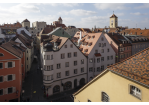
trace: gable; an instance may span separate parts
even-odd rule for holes
[[[0,57],[0,60],[13,59],[18,59],[18,57],[7,50],[1,47],[0,48],[0,53],[1,53],[5,56]]]

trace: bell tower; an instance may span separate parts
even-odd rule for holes
[[[114,10],[113,13],[113,14],[110,18],[110,28],[114,28],[118,27],[118,17],[114,14]]]

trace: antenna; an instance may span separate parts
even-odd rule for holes
[[[114,15],[114,10],[113,13]]]
[[[137,29],[137,25],[136,23],[136,27]]]

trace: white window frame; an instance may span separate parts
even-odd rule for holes
[[[100,58],[97,58],[97,63],[100,63]],[[99,59],[99,60],[98,61],[98,59]]]
[[[81,73],[85,72],[84,71],[84,67],[81,68]]]
[[[142,95],[141,92],[140,88],[136,87],[135,85],[129,84],[129,94],[141,100],[141,96],[142,98],[141,94]],[[131,93],[131,88],[132,86],[136,88],[133,90],[132,91],[135,93],[133,94]],[[137,94],[140,94],[140,96],[137,96]],[[136,90],[139,89],[140,91],[140,92]]]
[[[61,68],[61,64],[59,62],[57,65],[57,69],[60,69]]]
[[[89,72],[93,72],[93,67],[90,67],[89,70]]]
[[[65,65],[65,67],[69,67],[69,62],[66,62]]]
[[[74,66],[76,66],[77,65],[77,61],[74,61]]]
[[[69,76],[69,71],[65,71],[65,76]]]
[[[84,59],[82,59],[81,62],[81,64],[84,64]]]
[[[60,72],[58,73],[57,74],[57,78],[61,78],[61,72]]]
[[[74,74],[77,74],[77,69],[74,69]]]
[[[1,54],[3,55],[1,56],[0,57],[4,56],[4,54],[2,53],[0,53]]]
[[[71,52],[68,53],[68,58],[71,58]]]
[[[65,53],[62,53],[61,55],[61,59],[64,59],[65,57]]]
[[[101,100],[103,102],[110,102],[110,98],[109,95],[107,95],[107,93],[103,91],[101,91]],[[103,96],[102,98],[103,94],[102,93],[104,93],[108,96],[108,101],[104,101],[102,100]]]

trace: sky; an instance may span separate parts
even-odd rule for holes
[[[54,22],[52,21],[57,21],[60,16],[62,17],[63,23],[67,26],[72,25],[77,27],[78,28],[90,28],[90,29],[96,25],[97,28],[104,28],[106,25],[108,28],[109,24],[110,16],[112,16],[114,10],[114,14],[118,17],[118,26],[124,26],[122,27],[128,26],[128,28],[139,28],[144,29],[145,27],[149,29],[149,3],[0,3],[0,24],[9,23],[14,23],[17,21],[21,22],[27,18],[30,22],[31,23],[37,21],[44,21],[48,24],[50,24]]]

